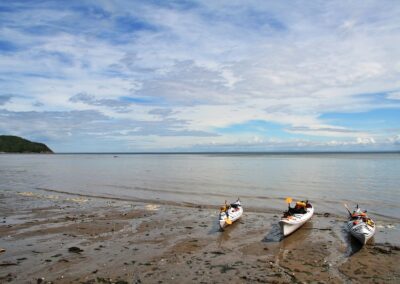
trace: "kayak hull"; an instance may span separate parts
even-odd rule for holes
[[[353,221],[348,221],[347,225],[350,233],[353,237],[357,239],[360,243],[364,245],[374,236],[375,232],[375,226],[371,226],[367,224],[364,222],[358,222],[360,223],[356,224],[355,225]]]
[[[238,202],[232,203],[238,205],[237,208],[232,208],[232,207],[228,209],[228,215],[224,212],[221,212],[219,218],[219,225],[221,229],[223,229],[229,225],[227,222],[227,219],[229,215],[229,218],[232,223],[233,222],[237,221],[242,215],[243,213],[243,209],[240,203],[240,201],[236,201]]]
[[[283,236],[287,236],[291,234],[301,227],[302,226],[308,221],[310,220],[313,215],[314,211],[313,207],[309,208],[307,208],[307,212],[304,214],[293,214],[292,216],[284,217],[279,221],[279,223]]]

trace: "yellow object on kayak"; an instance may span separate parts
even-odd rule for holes
[[[231,223],[232,225],[232,221],[228,216],[225,220],[226,223],[230,225]]]
[[[296,201],[296,206],[301,207],[306,207],[306,203],[302,201],[298,201],[297,203]]]

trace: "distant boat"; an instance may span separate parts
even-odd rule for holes
[[[283,236],[287,236],[294,232],[307,222],[313,216],[314,210],[313,206],[308,201],[304,202],[303,201],[297,202],[295,207],[293,208],[290,207],[291,198],[287,198],[287,203],[288,201],[289,206],[288,210],[284,212],[284,214],[279,222],[279,223]]]

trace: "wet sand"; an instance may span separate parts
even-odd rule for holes
[[[0,282],[27,283],[219,283],[228,281],[232,283],[253,283],[257,282],[272,283],[400,283],[400,256],[397,224],[393,225],[391,220],[376,220],[379,225],[375,241],[362,248],[344,229],[345,216],[317,213],[312,220],[291,236],[282,239],[278,225],[280,212],[247,212],[244,201],[245,213],[241,219],[221,232],[216,222],[218,209],[135,202],[52,193],[11,192],[2,190],[0,196],[0,249],[5,249],[0,254]]]

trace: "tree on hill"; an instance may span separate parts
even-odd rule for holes
[[[53,152],[49,147],[42,143],[38,143],[27,140],[17,136],[14,136],[0,135],[0,152],[13,153],[53,153]]]

